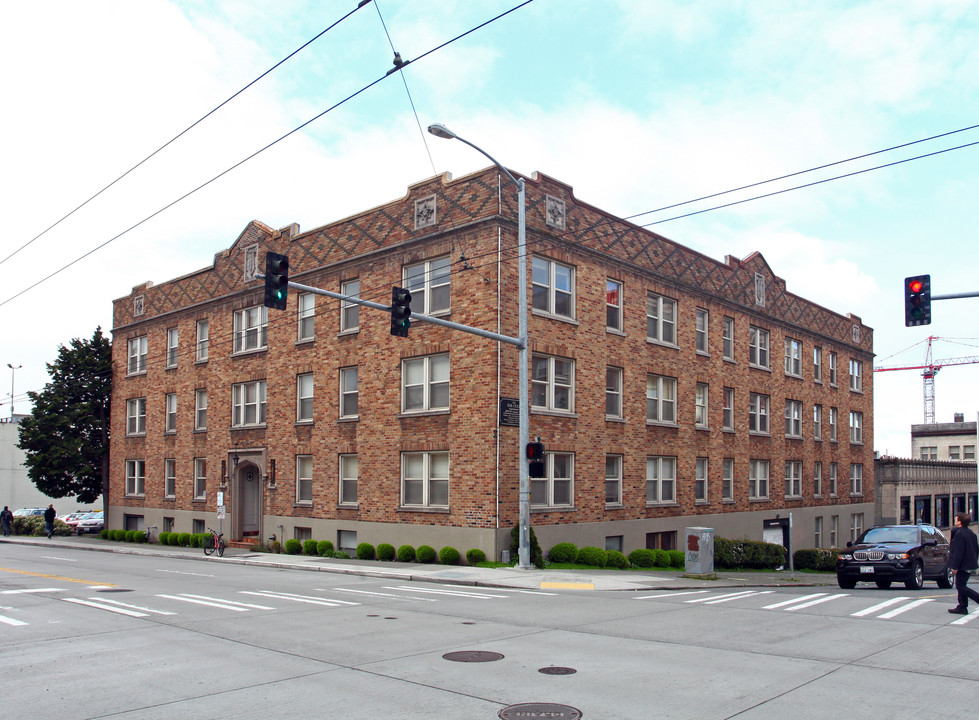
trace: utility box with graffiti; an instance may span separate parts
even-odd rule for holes
[[[702,527],[687,527],[685,531],[685,572],[693,574],[705,574],[714,572],[714,529]]]

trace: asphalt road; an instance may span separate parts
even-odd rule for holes
[[[979,614],[958,618],[947,613],[955,591],[859,588],[847,592],[834,587],[717,587],[620,591],[565,589],[492,588],[280,569],[166,557],[89,552],[68,547],[3,544],[0,554],[0,668],[3,716],[56,716],[73,718],[331,718],[466,719],[519,717],[515,705],[546,702],[566,716],[591,719],[853,717],[917,718],[926,713],[945,718],[974,717],[979,676]]]

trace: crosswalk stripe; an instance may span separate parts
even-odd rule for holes
[[[659,593],[652,595],[641,596],[634,598],[638,600],[649,599],[656,599],[695,594],[703,594],[709,592],[706,590],[696,590],[692,591],[683,591],[667,593]]]
[[[427,588],[407,587],[395,587],[385,586],[385,589],[396,590],[400,590],[412,592],[454,596],[459,597],[470,597],[476,599],[486,600],[496,598],[505,598],[510,597],[505,595],[497,595],[480,593],[443,590]]]
[[[130,610],[119,607],[114,607],[96,602],[73,598],[65,598],[64,601],[86,606],[132,617],[148,617],[147,613]]]
[[[717,596],[709,596],[705,598],[699,598],[685,601],[685,603],[715,603],[727,599],[735,599],[752,595],[756,591],[742,591],[738,592]]]
[[[437,602],[437,599],[433,598],[419,598],[394,594],[354,589],[338,588],[334,588],[335,591],[363,594],[378,597],[383,597],[404,600],[409,600],[433,602]]]
[[[959,618],[955,620],[949,624],[962,625],[968,623],[975,619],[979,614],[979,609],[967,615]]]
[[[344,605],[353,606],[361,604],[359,603],[347,601],[298,595],[273,591],[254,592],[250,591],[239,591],[243,594],[246,594],[305,603],[323,605],[333,607]]]
[[[28,623],[20,621],[15,619],[0,615],[0,623],[2,623],[13,626],[26,626]]]
[[[824,593],[817,593],[791,598],[787,600],[762,607],[764,609],[775,609],[801,602],[814,598],[818,598],[827,595]]]
[[[930,599],[925,599],[919,599],[879,616],[882,619],[889,619],[905,612],[913,608],[933,601]]]
[[[178,596],[162,594],[158,594],[157,597],[213,607],[242,612],[247,611],[249,607],[240,607],[230,604],[225,601],[216,601],[212,602],[185,596]],[[273,608],[264,608],[267,609],[275,609]]]
[[[787,612],[790,612],[811,607],[820,604],[843,598],[847,596],[847,594],[838,594],[834,595],[830,595],[826,597],[818,598],[802,604],[785,608]]]
[[[96,600],[102,603],[106,603],[149,613],[163,615],[174,615],[174,612],[165,611],[133,605],[107,598],[89,598],[92,600]]]
[[[194,598],[202,600],[208,600],[235,606],[240,606],[249,609],[274,610],[276,608],[263,605],[250,604],[221,598],[216,598],[185,593],[181,593],[180,596],[188,598]]]
[[[903,601],[911,599],[909,597],[903,596],[898,596],[857,612],[850,614],[854,617],[862,617],[879,611],[885,608]]]

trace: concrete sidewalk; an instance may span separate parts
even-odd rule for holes
[[[654,591],[738,587],[803,587],[836,585],[835,574],[781,571],[763,572],[717,572],[708,577],[688,575],[681,571],[652,571],[535,569],[523,570],[512,567],[490,568],[429,564],[333,559],[296,555],[263,553],[228,547],[223,557],[205,556],[201,549],[110,541],[94,536],[41,537],[27,536],[0,537],[0,546],[6,543],[44,547],[60,547],[134,555],[157,556],[189,560],[364,576],[406,581],[410,580],[473,586],[535,590],[571,589],[633,591]]]

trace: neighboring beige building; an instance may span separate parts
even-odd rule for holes
[[[13,511],[20,508],[33,507],[45,507],[52,503],[61,515],[79,509],[74,498],[62,499],[54,499],[42,493],[29,478],[25,464],[25,452],[18,447],[19,439],[19,421],[27,415],[16,414],[11,418],[0,418],[0,510],[5,504]]]
[[[977,426],[976,421],[966,422],[962,413],[956,413],[952,423],[936,423],[912,425],[912,458],[928,460],[976,462]]]
[[[958,462],[882,457],[875,460],[875,525],[922,523],[932,524],[943,529],[949,529],[955,513],[969,511],[974,522],[977,518],[977,467],[975,462]]]

